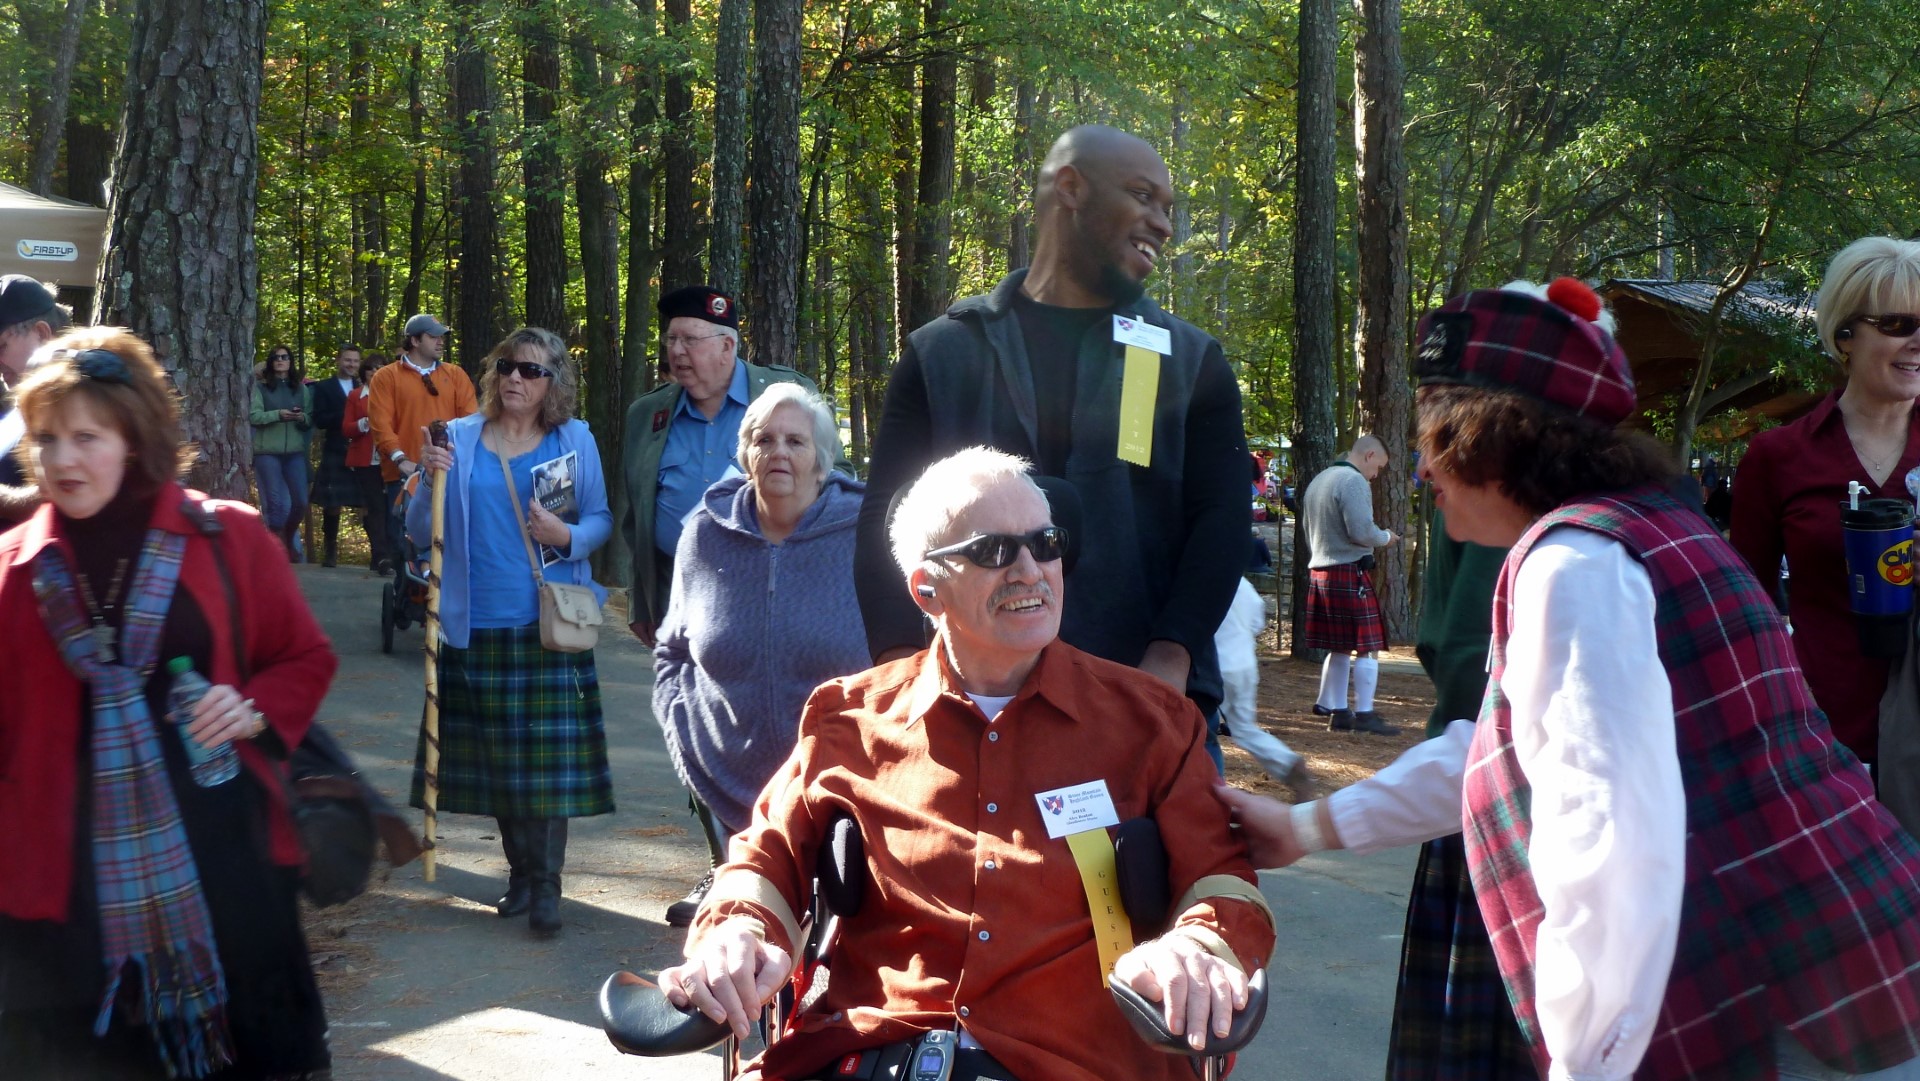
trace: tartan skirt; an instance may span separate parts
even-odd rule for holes
[[[314,482],[310,500],[328,510],[337,510],[343,508],[361,508],[361,492],[359,483],[347,464],[345,447],[336,451],[323,449]]]
[[[439,812],[520,818],[580,817],[611,813],[614,807],[594,652],[560,653],[543,649],[537,624],[513,628],[473,628],[466,650],[442,645],[439,674],[440,710]],[[410,804],[424,807],[425,724],[417,744]]]
[[[1385,649],[1387,644],[1383,621],[1368,573],[1355,564],[1339,564],[1331,567],[1311,569],[1306,596],[1303,646],[1342,652],[1372,652]]]
[[[1386,1074],[1387,1081],[1537,1081],[1539,1076],[1528,1047],[1519,1030],[1471,883],[1462,835],[1456,834],[1426,843],[1420,853],[1408,907]]]

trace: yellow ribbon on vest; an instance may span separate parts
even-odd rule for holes
[[[1150,466],[1152,461],[1153,427],[1162,355],[1139,345],[1126,344],[1122,381],[1118,439],[1116,455],[1119,459],[1144,467]]]
[[[1117,960],[1134,947],[1129,916],[1124,907],[1118,888],[1115,849],[1105,828],[1097,828],[1068,835],[1066,839],[1080,875],[1089,905],[1092,924],[1100,959],[1099,986],[1103,988]]]

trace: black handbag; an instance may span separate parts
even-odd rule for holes
[[[300,744],[287,756],[286,798],[307,862],[300,889],[316,907],[328,907],[349,901],[364,892],[381,844],[385,844],[390,865],[400,866],[417,857],[423,849],[403,816],[361,776],[350,758],[317,718]],[[226,597],[237,664],[243,680],[249,675],[237,595],[220,538],[225,529],[210,503],[189,499],[183,509],[210,542]]]

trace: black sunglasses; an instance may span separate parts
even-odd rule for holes
[[[1892,338],[1907,338],[1913,336],[1920,327],[1920,315],[1908,313],[1890,313],[1877,316],[1859,316],[1858,320],[1872,326],[1883,335]]]
[[[927,552],[924,558],[929,560],[963,556],[980,568],[991,569],[1004,568],[1015,561],[1021,548],[1028,548],[1037,562],[1050,562],[1062,558],[1066,550],[1067,535],[1063,527],[1047,526],[1025,535],[997,534],[980,534],[961,542]]]
[[[67,359],[86,377],[99,382],[125,385],[130,385],[132,381],[131,373],[124,359],[113,351],[95,348],[80,351],[58,350],[50,356],[49,360]]]
[[[530,381],[551,378],[554,373],[549,369],[536,363],[517,361],[505,358],[498,358],[494,365],[496,373],[501,376],[507,376],[517,371],[524,380]]]
[[[420,375],[427,389],[432,396],[439,396],[440,392],[432,379],[430,374],[426,372],[421,372]]]

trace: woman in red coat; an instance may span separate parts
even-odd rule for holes
[[[0,539],[0,626],[7,627],[0,700],[0,1060],[9,1076],[262,1079],[325,1077],[329,1066],[324,1015],[294,900],[302,856],[287,808],[283,761],[303,737],[337,663],[277,544],[251,508],[187,493],[174,479],[187,462],[174,398],[149,348],[126,331],[98,327],[58,338],[16,393],[27,430],[23,461],[49,502]],[[212,686],[184,716],[168,715],[169,661],[184,657]],[[238,753],[237,777],[193,764]]]

